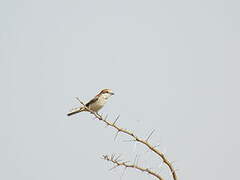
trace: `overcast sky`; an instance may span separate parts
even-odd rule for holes
[[[103,154],[120,153],[125,160],[133,160],[135,156],[139,155],[139,165],[155,169],[164,176],[166,180],[170,180],[171,176],[158,159],[140,145],[123,141],[130,139],[120,134],[114,142],[115,131],[96,120],[89,113],[82,113],[68,118],[66,114],[71,108],[79,106],[75,96],[86,102],[103,88],[110,88],[116,93],[101,111],[104,115],[108,114],[109,121],[114,121],[117,115],[121,116],[117,124],[132,131],[145,139],[151,131],[156,130],[150,142],[154,144],[160,144],[159,149],[173,162],[180,180],[199,180],[206,179],[215,180],[238,179],[240,156],[239,127],[240,87],[239,82],[240,48],[240,2],[232,0],[206,0],[196,1],[184,0],[162,1],[124,0],[119,1],[109,0],[71,0],[67,1],[59,0],[12,0],[0,2],[0,78],[1,82],[0,149],[0,179],[9,180],[37,180],[122,179],[131,179],[148,180],[150,176],[128,169],[124,174],[122,168],[109,171],[112,166],[100,158]]]

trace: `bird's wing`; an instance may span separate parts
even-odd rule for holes
[[[90,106],[88,105],[95,103],[98,99],[100,97],[96,96],[85,105],[88,107]]]

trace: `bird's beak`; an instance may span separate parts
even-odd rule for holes
[[[109,94],[114,95],[114,93],[112,92]]]

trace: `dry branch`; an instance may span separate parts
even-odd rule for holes
[[[85,105],[79,98],[76,98],[86,109],[88,111],[95,116],[98,120],[102,121],[107,125],[105,126],[109,126],[117,130],[117,134],[116,137],[120,132],[122,133],[130,136],[134,139],[132,140],[140,143],[144,145],[149,149],[160,157],[162,157],[161,158],[163,162],[169,169],[172,175],[173,179],[173,180],[177,180],[177,177],[176,172],[173,166],[169,160],[165,157],[164,153],[161,152],[157,149],[155,148],[159,145],[155,146],[151,145],[148,141],[149,137],[150,138],[154,131],[152,131],[146,140],[140,138],[133,133],[116,125],[116,123],[119,118],[119,115],[114,122],[110,122],[107,120],[107,116],[106,118],[103,118],[102,116],[95,112],[91,110],[87,107]],[[141,170],[140,168],[139,170]]]
[[[120,162],[122,161],[117,159],[120,157],[115,158],[115,157],[113,154],[111,157],[107,155],[105,155],[104,154],[103,159],[111,162],[115,165],[109,170],[111,170],[118,167],[122,166],[126,168],[133,168],[143,172],[145,172],[159,179],[160,180],[164,180],[160,175],[153,171],[147,168],[144,168],[139,166],[135,164],[128,164],[128,162],[124,161],[126,162]]]

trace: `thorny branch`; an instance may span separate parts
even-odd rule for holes
[[[118,120],[119,116],[116,119],[113,123],[108,121],[107,122],[107,118],[103,118],[102,116],[97,113],[93,111],[87,107],[85,105],[79,98],[76,98],[86,109],[88,111],[95,116],[98,120],[102,121],[107,125],[105,126],[110,126],[117,130],[117,134],[121,133],[120,132],[128,135],[132,137],[134,142],[135,141],[138,142],[144,145],[148,148],[153,152],[159,156],[160,156],[164,164],[166,164],[168,168],[169,168],[173,178],[173,180],[177,180],[177,177],[176,172],[173,166],[170,161],[166,158],[164,154],[157,149],[155,148],[158,146],[154,146],[149,143],[148,140],[154,131],[152,131],[146,140],[143,139],[138,137],[133,133],[116,125],[116,121]]]
[[[118,167],[122,166],[126,168],[133,168],[143,172],[145,172],[159,179],[160,180],[164,180],[160,175],[153,171],[147,168],[143,168],[137,165],[133,164],[128,164],[128,162],[121,162],[121,160],[117,159],[120,157],[115,157],[113,154],[111,157],[107,155],[105,155],[104,154],[103,159],[111,162],[115,165],[114,167],[109,170],[111,170]]]

